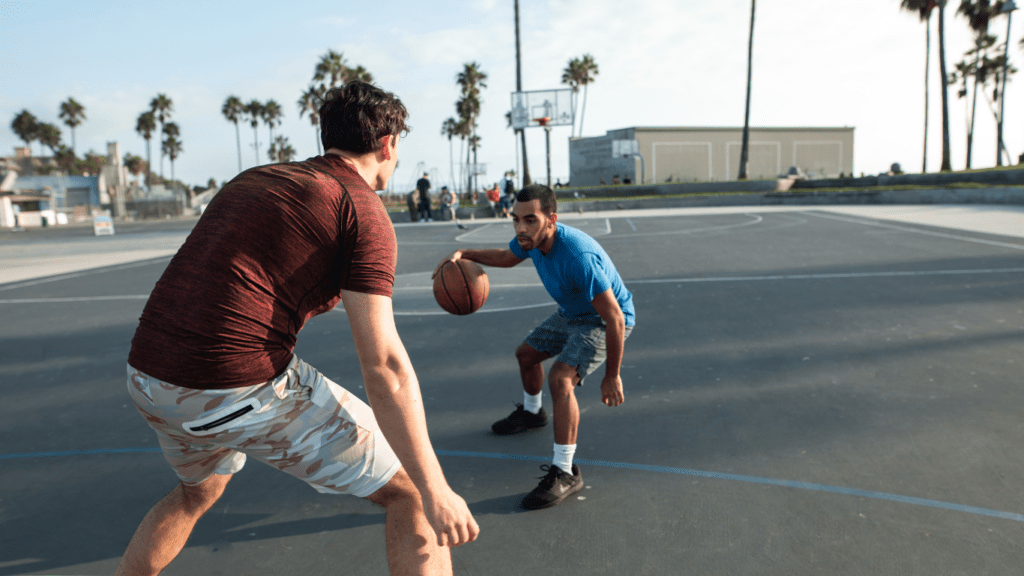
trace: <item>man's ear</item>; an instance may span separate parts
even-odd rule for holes
[[[388,135],[381,138],[381,154],[384,160],[390,160],[391,152],[390,146],[393,135]]]
[[[553,212],[554,213],[551,213],[549,218],[552,224],[557,224],[558,214]]]

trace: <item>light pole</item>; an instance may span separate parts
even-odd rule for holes
[[[1002,153],[1005,148],[1003,141],[1003,126],[1005,97],[1005,93],[1007,85],[1008,61],[1008,51],[1010,40],[1010,25],[1013,11],[1017,9],[1014,0],[1010,0],[1003,5],[1001,12],[1007,14],[1007,30],[1006,41],[1004,51],[1004,60],[1002,86],[1002,90],[1000,94],[999,113],[999,119],[997,141],[997,166],[1002,166]],[[1008,161],[1013,162],[1010,158],[1007,150]]]

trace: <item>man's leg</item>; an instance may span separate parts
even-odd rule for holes
[[[579,409],[575,394],[575,389],[580,380],[577,368],[555,360],[552,366],[549,381],[553,404],[553,423],[555,443],[563,445],[575,445],[579,420]]]
[[[401,469],[383,487],[366,498],[371,501],[384,507],[386,511],[385,532],[389,570],[392,576],[421,575],[452,575],[450,549],[438,545],[438,536],[426,519],[419,493],[405,471]]]
[[[544,378],[544,371],[541,363],[545,360],[550,357],[550,354],[536,350],[528,344],[524,342],[516,349],[516,358],[518,362],[524,390],[527,394],[534,395],[540,394],[543,390]]]
[[[215,475],[200,484],[191,486],[180,483],[148,512],[134,534],[115,573],[116,576],[155,575],[160,573],[183,549],[197,521],[220,497],[232,475]]]

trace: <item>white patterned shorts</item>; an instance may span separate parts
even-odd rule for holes
[[[186,388],[155,379],[128,365],[128,390],[137,408],[156,433],[164,456],[184,484],[197,485],[215,474],[233,474],[242,469],[248,455],[303,480],[322,493],[369,496],[385,485],[402,465],[384,438],[368,405],[294,356],[287,369],[274,380],[253,386],[212,390]]]

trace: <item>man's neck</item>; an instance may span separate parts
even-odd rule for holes
[[[367,154],[359,155],[352,152],[334,148],[330,148],[323,154],[326,156],[336,156],[346,163],[352,166],[355,170],[366,182],[370,188],[376,189],[380,166],[376,159],[376,155],[372,152]]]

